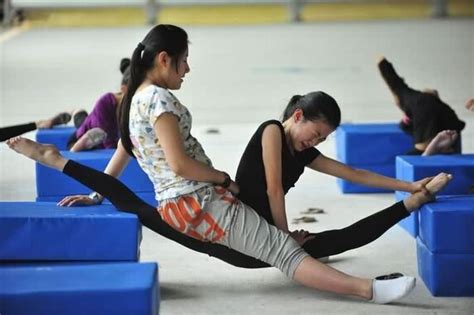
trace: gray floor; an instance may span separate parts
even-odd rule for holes
[[[474,94],[474,20],[445,20],[431,21],[340,23],[246,27],[186,27],[191,39],[190,56],[191,71],[177,95],[192,111],[194,118],[194,134],[201,142],[217,168],[233,173],[247,141],[259,123],[270,118],[278,118],[286,103],[293,94],[319,90],[326,91],[337,99],[342,109],[344,122],[381,122],[396,121],[400,116],[375,68],[375,56],[384,54],[393,61],[400,73],[416,88],[436,87],[442,97],[468,123],[462,138],[464,151],[474,153],[474,114],[463,107],[464,101]],[[367,313],[420,314],[470,313],[474,312],[474,298],[433,298],[419,277],[413,294],[396,304],[380,306],[307,289],[287,279],[277,269],[257,270],[241,270],[203,255],[194,253],[145,230],[141,250],[141,261],[159,261],[163,314],[251,314]],[[25,122],[52,115],[58,111],[80,107],[91,108],[96,97],[105,92],[117,89],[120,81],[118,61],[131,51],[147,32],[147,28],[118,29],[50,29],[25,31],[0,43],[0,126]],[[334,179],[325,175],[307,172],[287,199],[288,214],[291,219],[310,206],[323,207],[328,214],[319,215],[317,223],[290,226],[317,231],[342,227],[391,204],[394,198],[391,194],[342,195],[338,190]],[[331,265],[347,273],[368,277],[395,271],[417,276],[415,242],[400,227],[394,227],[377,241],[365,247],[331,258]],[[9,151],[5,145],[0,144],[0,200],[31,200],[35,197],[34,166],[32,162]],[[325,155],[334,156],[334,138],[330,139],[319,148]],[[206,129],[219,128],[221,134],[207,134]]]

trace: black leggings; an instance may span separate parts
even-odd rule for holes
[[[0,142],[1,142],[5,141],[13,137],[18,136],[30,131],[37,129],[36,123],[32,122],[33,123],[29,123],[25,124],[6,127],[0,128]]]
[[[119,210],[136,214],[143,225],[161,235],[193,250],[204,253],[238,267],[249,268],[257,268],[272,267],[268,264],[224,246],[207,242],[203,242],[185,235],[175,230],[162,220],[156,208],[147,204],[137,196],[116,178],[70,160],[69,160],[63,169],[63,173],[75,179],[105,197]],[[348,250],[360,247],[369,243],[376,239],[398,222],[409,215],[402,202],[398,202],[386,209],[367,217],[344,229],[327,231],[312,234],[315,238],[305,243],[303,247],[307,253],[316,258],[339,254]]]

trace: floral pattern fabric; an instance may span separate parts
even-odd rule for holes
[[[153,127],[157,119],[164,113],[171,113],[177,117],[180,131],[185,151],[191,158],[202,162],[212,167],[212,163],[205,153],[200,143],[191,134],[192,120],[191,115],[187,108],[168,90],[157,86],[151,85],[135,93],[131,103],[129,127],[131,140],[134,146],[133,152],[140,166],[145,172],[153,183],[156,197],[158,201],[179,196],[193,192],[203,187],[213,185],[209,183],[198,182],[186,179],[175,174],[171,169],[166,160],[164,152],[160,144],[160,139],[157,137]]]

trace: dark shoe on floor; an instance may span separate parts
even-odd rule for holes
[[[76,110],[75,112],[74,110],[72,117],[75,128],[79,128],[87,117],[88,115],[88,113],[84,110]]]

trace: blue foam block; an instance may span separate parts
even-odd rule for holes
[[[51,129],[39,129],[36,134],[36,141],[40,143],[50,144],[54,144],[59,150],[67,150],[67,143],[69,139],[76,129],[73,127],[58,126]]]
[[[474,296],[474,254],[450,254],[432,253],[421,240],[417,237],[417,249],[418,271],[425,284],[433,296]]]
[[[138,260],[139,245],[141,238],[141,226],[136,215],[117,211],[113,206],[105,205],[88,207],[66,208],[59,207],[54,203],[18,202],[0,202],[0,260],[52,260],[63,261],[67,260],[86,261],[109,261],[113,260],[130,261]]]
[[[159,302],[158,269],[156,263],[110,263],[106,264],[52,265],[22,266],[0,266],[0,314],[31,315],[31,314],[40,315],[63,314],[74,315],[96,314],[113,315],[124,314],[155,315],[159,313]]]
[[[414,237],[418,236],[419,222],[419,216],[418,211],[415,211],[406,218],[400,221],[398,224],[400,226],[405,230],[412,236]],[[410,194],[406,192],[395,191],[395,197],[396,201],[400,201],[406,199]]]
[[[393,191],[384,189],[366,186],[361,185],[357,184],[338,178],[337,179],[337,183],[342,193],[388,193]],[[368,170],[379,174],[391,177],[395,177],[395,167],[394,163],[389,165],[361,165],[353,166],[351,167]]]
[[[441,172],[446,172],[452,174],[453,178],[450,182],[438,195],[460,195],[469,194],[470,189],[474,186],[474,154],[464,154],[462,155],[446,155],[424,156],[398,156],[396,159],[396,177],[399,179],[412,182],[427,177],[433,176]]]
[[[436,253],[465,254],[474,254],[474,195],[468,196],[448,196],[438,197],[436,202],[424,205],[419,212],[419,236],[423,242],[431,252]],[[474,280],[474,274],[472,279]]]
[[[51,200],[58,201],[65,196],[76,194],[87,194],[91,192],[89,188],[81,184],[75,180],[64,174],[51,168],[46,167],[36,162],[36,174],[37,200]],[[93,168],[98,170],[103,171],[115,151],[111,148],[106,150],[99,150],[80,152],[76,152],[62,151],[61,153],[65,158],[73,160],[79,163]],[[130,188],[133,192],[154,192],[153,186],[148,177],[139,166],[135,159],[131,159],[129,163],[119,179]]]
[[[418,236],[419,230],[419,221],[418,212],[415,212],[411,214],[406,218],[400,221],[398,224],[400,226],[412,236],[414,237]]]
[[[385,164],[394,164],[396,155],[404,154],[412,148],[413,144],[411,137],[406,134],[400,129],[396,123],[379,123],[377,124],[341,124],[336,131],[336,151],[337,159],[345,164],[354,165]]]

